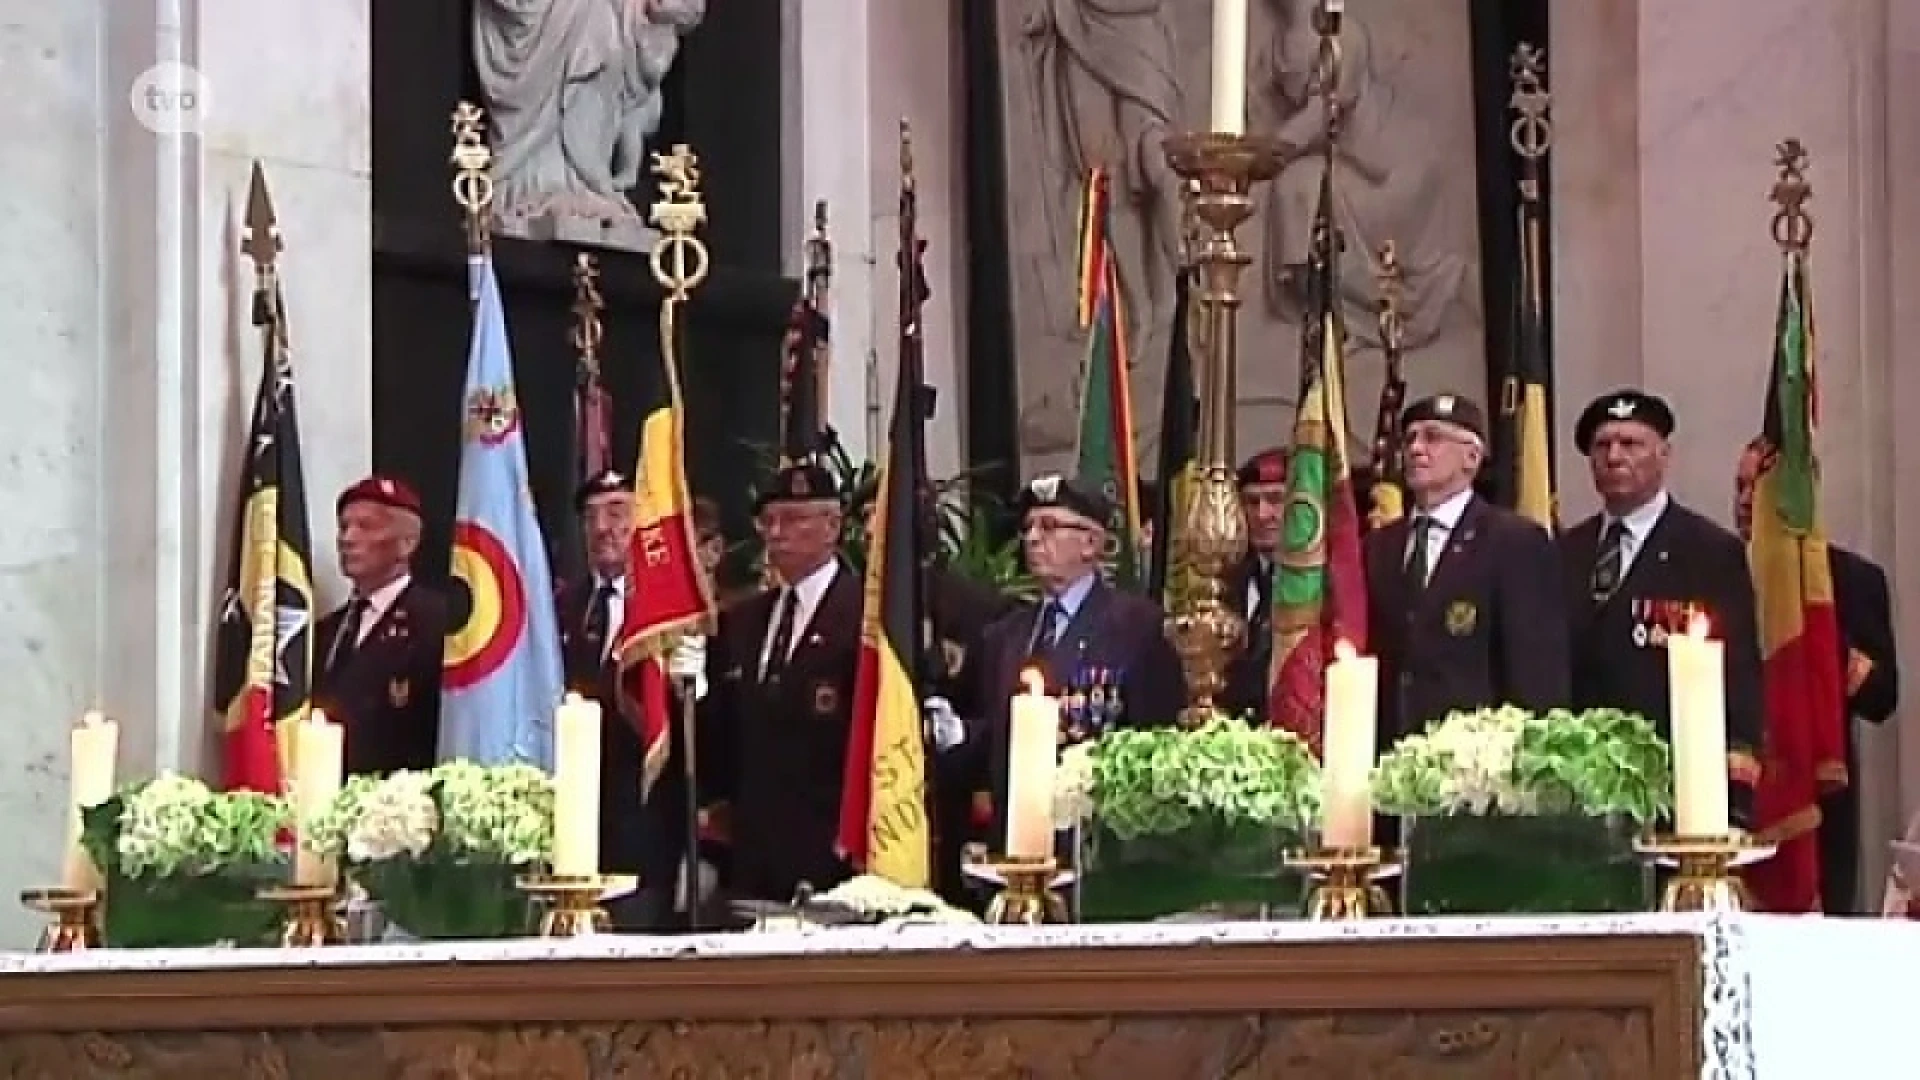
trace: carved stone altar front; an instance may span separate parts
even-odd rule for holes
[[[1153,947],[919,950],[900,954],[827,951],[797,955],[321,965],[313,967],[75,972],[0,976],[0,1075],[68,1080],[282,1077],[292,1080],[481,1080],[639,1077],[966,1080],[1143,1077],[1589,1077],[1605,1080],[1669,1080],[1700,1075],[1702,958],[1698,937],[1670,934]]]
[[[1204,125],[1208,112],[1211,5],[1197,0],[998,0],[1006,113],[1009,207],[1023,453],[1027,472],[1067,463],[1074,445],[1083,339],[1074,318],[1076,224],[1082,178],[1090,163],[1105,163],[1114,174],[1114,242],[1129,312],[1135,410],[1147,461],[1152,457],[1172,314],[1181,199],[1161,146],[1169,134]],[[1364,442],[1384,373],[1376,333],[1375,257],[1383,243],[1394,242],[1405,273],[1406,372],[1414,394],[1453,388],[1479,397],[1485,385],[1468,6],[1464,0],[1411,4],[1389,0],[1355,0],[1348,6],[1340,97],[1347,117],[1336,155],[1337,214],[1348,243],[1342,297],[1352,341],[1349,365],[1350,418]],[[1317,43],[1309,18],[1317,0],[1253,0],[1248,127],[1280,137],[1290,148],[1281,175],[1262,191],[1258,215],[1241,236],[1254,261],[1240,317],[1240,452],[1288,440],[1298,380],[1299,326],[1298,276],[1324,149],[1323,105],[1309,85]]]

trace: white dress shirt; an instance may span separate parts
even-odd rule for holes
[[[1658,523],[1671,501],[1668,493],[1662,490],[1644,504],[1621,518],[1603,514],[1599,536],[1603,539],[1610,525],[1617,520],[1624,525],[1625,531],[1621,541],[1621,562],[1619,578],[1623,582],[1651,532]]]
[[[1473,497],[1472,489],[1467,488],[1431,508],[1416,510],[1412,518],[1426,517],[1430,523],[1425,535],[1427,576],[1429,580],[1437,567],[1468,504]],[[1416,534],[1410,527],[1408,545],[1403,561],[1412,557],[1411,545]]]
[[[404,573],[399,577],[375,590],[366,597],[366,605],[359,624],[354,646],[362,645],[374,629],[385,617],[411,582],[411,575]]]
[[[785,659],[790,658],[792,651],[802,639],[825,593],[840,569],[838,559],[831,559],[797,583],[784,589],[775,599],[760,654],[759,669],[763,677],[768,669],[775,636],[778,630],[780,610],[787,601],[786,595],[789,591],[795,595],[795,616]]]
[[[593,591],[589,595],[589,604],[593,603],[603,587],[611,586],[612,592],[611,606],[607,616],[607,634],[602,646],[602,660],[606,658],[620,640],[623,627],[627,592],[627,577],[623,574],[610,580],[596,575]]]

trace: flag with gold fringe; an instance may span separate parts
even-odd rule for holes
[[[1140,586],[1142,525],[1124,313],[1117,269],[1109,241],[1110,181],[1104,167],[1089,170],[1080,220],[1078,320],[1087,337],[1082,383],[1076,474],[1080,482],[1102,489],[1114,510],[1108,524],[1110,548],[1108,562],[1114,580],[1126,588]]]

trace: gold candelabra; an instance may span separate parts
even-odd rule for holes
[[[1182,534],[1195,585],[1167,622],[1167,631],[1181,659],[1189,690],[1189,704],[1181,723],[1194,727],[1216,712],[1215,700],[1224,691],[1229,660],[1245,642],[1246,622],[1226,597],[1225,577],[1246,553],[1248,536],[1233,469],[1237,391],[1237,321],[1240,279],[1251,258],[1238,244],[1236,231],[1254,213],[1253,186],[1277,174],[1281,159],[1279,142],[1266,137],[1220,133],[1192,133],[1168,140],[1167,154],[1171,167],[1190,184],[1193,215],[1202,233],[1194,256],[1205,319],[1204,349],[1199,358],[1200,396],[1199,443],[1202,460],[1184,511]]]
[[[1386,891],[1374,882],[1375,873],[1384,865],[1381,849],[1369,847],[1357,849],[1317,849],[1287,853],[1284,860],[1285,867],[1307,876],[1310,881],[1304,905],[1304,914],[1310,921],[1352,921],[1392,913],[1392,902]]]
[[[990,903],[983,921],[991,925],[1027,925],[1064,924],[1071,921],[1065,903],[1051,888],[1059,866],[1053,858],[1009,859],[990,864],[991,869],[1001,880],[1003,887]]]
[[[1674,871],[1661,890],[1659,909],[1664,912],[1742,912],[1752,909],[1752,898],[1736,869],[1768,857],[1775,850],[1737,831],[1728,835],[1707,837],[1663,836],[1635,843],[1637,851],[1649,862],[1672,865]]]
[[[101,894],[96,890],[65,888],[44,888],[24,891],[20,898],[23,906],[52,918],[52,923],[42,932],[37,950],[44,953],[78,952],[101,947],[100,920]]]
[[[337,888],[331,885],[313,886],[290,885],[262,889],[258,895],[261,901],[283,905],[285,909],[279,943],[284,948],[309,948],[341,944],[345,939],[345,928],[337,910],[339,898]]]

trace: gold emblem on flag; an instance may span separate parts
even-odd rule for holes
[[[1477,625],[1477,607],[1469,601],[1454,601],[1447,609],[1445,616],[1445,628],[1451,636],[1464,637],[1473,633]]]
[[[477,388],[468,395],[465,428],[466,437],[487,446],[496,446],[503,442],[519,428],[520,420],[516,397],[512,389],[502,388]]]

